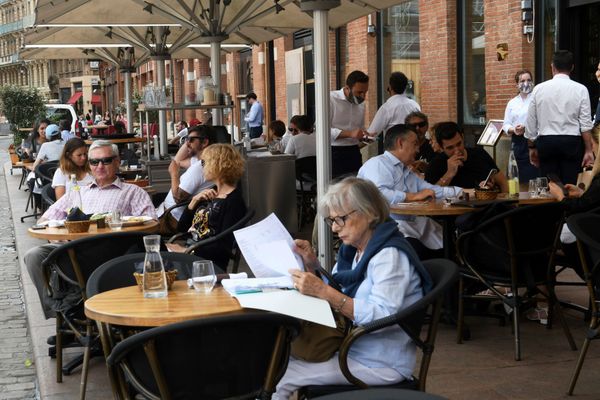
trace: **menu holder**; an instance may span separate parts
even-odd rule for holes
[[[477,144],[484,146],[488,146],[495,147],[500,137],[502,132],[502,128],[504,121],[495,119],[490,119],[487,123],[482,133],[479,137]]]

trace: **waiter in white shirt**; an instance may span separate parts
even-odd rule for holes
[[[354,71],[347,75],[346,84],[342,89],[330,92],[330,112],[332,152],[332,174],[334,178],[346,175],[356,175],[362,164],[362,159],[358,144],[366,135],[364,128],[365,108],[364,102],[368,88],[369,77],[361,71]]]
[[[387,91],[390,96],[386,102],[381,106],[375,115],[368,129],[369,135],[374,136],[382,132],[386,132],[390,127],[400,124],[404,124],[407,116],[414,111],[420,111],[420,105],[408,97],[404,94],[408,84],[408,78],[401,72],[393,72],[390,76]]]
[[[531,163],[540,167],[541,176],[545,176],[549,173],[554,173],[566,184],[575,184],[582,166],[592,165],[594,158],[592,150],[591,128],[593,128],[589,95],[586,87],[569,79],[569,75],[574,66],[572,53],[565,50],[560,50],[553,54],[552,67],[553,78],[538,85],[533,92],[526,123],[525,137],[529,140],[528,144]]]

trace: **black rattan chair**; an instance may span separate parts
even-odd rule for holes
[[[316,174],[316,158],[315,156],[299,158],[295,162],[296,182],[297,191],[296,189],[298,206],[298,229],[301,230],[304,222],[314,220],[316,213],[316,185],[317,181]]]
[[[47,183],[42,189],[41,195],[42,201],[42,211],[44,212],[49,207],[56,202],[56,197],[55,190],[52,186],[51,183]]]
[[[216,235],[204,240],[201,240],[186,248],[185,254],[194,254],[195,251],[203,246],[209,245],[218,241],[226,239],[229,235],[233,236],[233,232],[246,226],[247,223],[251,220],[254,215],[254,210],[249,209],[246,213],[240,220],[230,227]],[[229,259],[233,261],[232,272],[237,273],[241,256],[241,253],[234,238],[233,243],[233,247],[230,254]],[[168,243],[172,243],[177,240],[187,237],[190,233],[179,233],[169,238]],[[228,266],[221,266],[226,270]]]
[[[300,398],[310,399],[332,394],[368,388],[366,384],[354,376],[349,369],[347,359],[350,348],[356,340],[365,335],[390,326],[398,325],[407,333],[422,352],[421,362],[418,375],[411,380],[406,380],[399,383],[375,388],[395,389],[407,389],[425,391],[427,375],[434,347],[440,315],[445,293],[454,285],[458,278],[458,267],[454,262],[444,259],[432,259],[422,262],[433,280],[433,289],[420,300],[397,313],[353,329],[341,345],[339,353],[339,362],[342,373],[352,385],[313,385],[305,387],[300,390]],[[429,325],[423,338],[422,336],[422,328],[427,318]],[[431,311],[427,312],[431,305]]]
[[[146,233],[140,232],[115,232],[76,240],[63,244],[52,251],[42,263],[42,267],[46,273],[48,278],[47,286],[53,291],[49,283],[50,271],[56,271],[62,281],[77,288],[78,292],[66,297],[62,302],[58,302],[56,312],[56,374],[57,382],[62,382],[63,373],[70,374],[75,367],[82,363],[81,390],[81,397],[85,397],[89,359],[92,354],[92,348],[97,347],[98,336],[95,330],[95,323],[87,318],[83,311],[83,303],[86,299],[86,284],[91,274],[104,263],[116,257],[131,253],[137,253],[145,251],[143,240]],[[76,339],[84,348],[83,359],[77,358],[68,365],[63,367],[62,346],[62,336],[67,333],[74,334]]]
[[[245,312],[240,314],[193,320],[150,329],[125,339],[114,348],[107,360],[108,369],[121,369],[130,385],[144,397],[152,400],[174,399],[269,399],[287,367],[291,341],[299,329],[299,322],[294,318],[279,314],[263,312]]]
[[[490,298],[498,299],[512,309],[514,336],[515,360],[521,360],[520,328],[519,321],[521,306],[535,294],[540,294],[548,299],[549,307],[549,328],[554,312],[557,315],[572,349],[576,351],[576,347],[555,295],[553,283],[554,259],[563,219],[563,208],[558,202],[543,205],[523,206],[504,212],[481,223],[475,229],[462,233],[457,240],[457,248],[458,256],[464,266],[460,273],[457,342],[462,343],[464,319],[464,299],[469,298],[481,299],[485,296],[467,294],[464,290],[464,280],[479,281],[493,293]],[[513,297],[500,292],[497,288],[502,286],[510,288]],[[516,295],[519,288],[527,288],[526,296]],[[538,286],[545,286],[548,293],[538,290]]]
[[[570,230],[576,237],[582,266],[590,298],[591,317],[588,329],[569,387],[568,394],[572,395],[585,359],[591,341],[600,338],[598,330],[600,326],[600,310],[599,306],[600,296],[600,215],[588,213],[574,215],[568,218],[567,223]]]
[[[21,217],[21,223],[27,218],[33,217],[36,218],[42,214],[37,211],[42,209],[42,198],[40,194],[34,193],[34,187],[36,186],[42,188],[47,184],[51,184],[55,172],[59,165],[59,161],[47,161],[36,166],[34,170],[35,178],[33,185],[29,184],[30,191],[26,206],[25,212],[27,212],[30,205],[34,213]]]
[[[358,390],[319,397],[322,400],[447,400],[446,398],[431,394],[412,390],[400,389],[365,389],[363,390]]]

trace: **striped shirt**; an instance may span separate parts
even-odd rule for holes
[[[138,186],[121,182],[118,178],[112,183],[102,188],[98,186],[95,180],[89,185],[81,188],[81,200],[83,207],[83,211],[88,214],[95,213],[103,213],[115,210],[120,210],[124,216],[148,216],[154,219],[157,218],[150,196],[142,189]],[[42,220],[56,220],[65,219],[68,211],[72,204],[71,196],[67,194],[60,199],[47,210],[42,217]]]

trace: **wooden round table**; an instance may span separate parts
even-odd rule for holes
[[[93,138],[93,135],[91,139],[84,140],[87,145],[91,145],[92,144],[94,140],[107,140],[114,144],[118,144],[137,143],[141,143],[145,141],[145,139],[140,137],[127,138],[113,139],[103,137],[102,139],[98,138]]]
[[[175,281],[166,298],[144,298],[142,292],[137,285],[113,290],[97,294],[85,302],[85,313],[88,318],[104,323],[126,326],[147,327],[161,326],[167,324],[198,318],[237,313],[244,311],[239,302],[223,289],[220,285],[215,287],[210,293],[200,293],[193,289],[189,289],[186,281]]]
[[[95,223],[91,223],[88,231],[80,233],[69,233],[65,227],[47,227],[44,229],[35,229],[29,228],[28,231],[29,235],[36,238],[57,241],[69,241],[91,236],[115,232],[118,231],[111,230],[109,227],[98,229]],[[130,231],[153,233],[158,230],[159,223],[155,220],[151,220],[144,223],[144,224],[135,226],[123,227],[119,232],[132,232]]]

